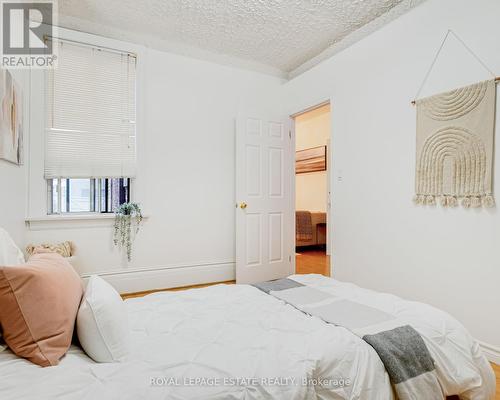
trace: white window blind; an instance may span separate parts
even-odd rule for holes
[[[48,72],[46,91],[47,117],[45,159],[45,178],[103,178],[134,177],[136,164],[136,59],[133,55],[62,40],[54,39],[54,45],[59,46],[58,67]]]

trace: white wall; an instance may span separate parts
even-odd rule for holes
[[[77,247],[76,267],[81,274],[102,273],[122,291],[131,291],[234,279],[235,243],[235,209],[234,205],[235,177],[234,171],[235,119],[238,111],[262,102],[265,98],[272,102],[272,92],[282,84],[278,78],[166,53],[129,44],[62,30],[64,36],[82,41],[101,44],[110,47],[138,52],[138,175],[133,188],[134,201],[140,202],[145,213],[148,217],[134,244],[133,261],[128,265],[112,244],[112,221],[93,221],[37,223],[28,231],[27,240],[35,242],[73,240]],[[30,215],[37,217],[46,213],[43,173],[43,147],[33,144],[30,202]],[[44,117],[34,112],[32,134],[35,138],[41,137]],[[43,93],[34,81],[33,91]]]
[[[318,171],[316,172],[300,174],[295,176],[296,184],[296,200],[295,204],[296,210],[305,210],[313,212],[326,212],[327,204],[327,171]]]
[[[27,191],[26,176],[26,165],[19,166],[0,159],[0,226],[8,231],[16,243],[21,247],[24,245],[25,237],[25,227],[26,195]],[[29,138],[27,133],[29,129],[29,74],[26,70],[10,70],[11,74],[23,90],[23,101],[25,105],[23,119],[24,130],[25,134],[24,139],[25,143],[24,150],[26,150]],[[25,158],[27,153],[25,152]]]
[[[500,302],[500,215],[497,210],[431,209],[418,208],[412,204],[415,155],[415,109],[409,105],[446,30],[450,27],[460,34],[494,71],[500,73],[500,53],[498,49],[500,2],[493,0],[428,0],[424,4],[327,61],[284,85],[280,90],[288,111],[292,113],[328,99],[332,100],[333,220],[335,277],[371,288],[430,303],[448,311],[464,323],[477,339],[500,346],[500,323],[497,307]],[[128,267],[111,245],[111,224],[107,222],[64,223],[61,230],[44,226],[27,232],[25,241],[74,240],[78,247],[78,269],[83,273],[108,271],[123,287],[140,290],[153,283],[157,288],[230,277],[234,263],[234,117],[246,98],[250,104],[270,99],[281,81],[266,76],[142,48],[140,52],[143,65],[139,93],[143,107],[139,115],[139,167],[135,195],[150,216],[136,242],[134,262]],[[490,77],[466,53],[451,41],[424,94],[428,94]],[[23,189],[24,169],[0,162],[0,181],[2,185],[0,224],[6,225],[18,241],[22,239]],[[30,205],[29,214],[38,217],[45,192],[30,181],[31,197],[42,199]],[[31,127],[32,136],[40,137],[42,124]],[[499,188],[500,174],[495,173],[495,186]],[[41,152],[37,146],[31,146],[30,151]],[[143,274],[129,272],[146,270],[152,271]]]
[[[415,109],[410,104],[448,27],[457,32],[493,70],[500,74],[499,25],[500,2],[496,0],[429,0],[407,14],[320,65],[284,85],[283,96],[291,113],[330,98],[332,106],[333,212],[333,261],[335,277],[367,287],[426,302],[448,311],[464,323],[476,338],[496,346],[500,346],[500,320],[498,316],[500,271],[500,213],[496,210],[421,208],[413,205],[415,150]],[[450,41],[423,95],[437,92],[491,77],[466,51]],[[500,140],[497,126],[495,188],[500,188],[499,160]],[[497,199],[500,205],[500,195],[497,189]]]
[[[330,136],[330,106],[327,105],[300,115],[295,118],[295,146],[297,151],[326,145]],[[328,190],[327,179],[327,171],[316,171],[316,172],[296,174],[295,178],[296,204],[296,210],[302,210],[326,212],[327,206],[327,194]]]
[[[0,160],[0,184],[2,188],[0,196],[0,226],[8,231],[18,246],[23,246],[24,242],[25,234],[24,224],[25,210],[26,186],[25,181],[25,167],[19,166]]]

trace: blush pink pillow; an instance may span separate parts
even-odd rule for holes
[[[43,367],[57,365],[69,348],[72,338],[77,314],[83,291],[81,279],[69,263],[61,255],[54,253],[34,254],[26,264],[9,267],[0,267],[0,322],[5,342],[15,354]]]

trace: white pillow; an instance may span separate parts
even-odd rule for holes
[[[10,236],[7,231],[0,227],[0,266],[12,266],[26,263],[25,262],[24,256],[21,251],[16,245]]]
[[[104,280],[98,276],[93,275],[90,278],[78,312],[76,325],[78,338],[80,343],[87,355],[97,362],[122,362],[126,360],[129,354],[130,348],[130,334],[127,314],[125,305],[121,297],[114,288]]]

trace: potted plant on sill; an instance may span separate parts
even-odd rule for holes
[[[114,245],[126,249],[127,258],[129,262],[131,261],[132,251],[132,244],[136,234],[139,232],[140,227],[143,217],[140,206],[136,203],[128,203],[124,203],[117,208],[115,212],[114,231]]]

